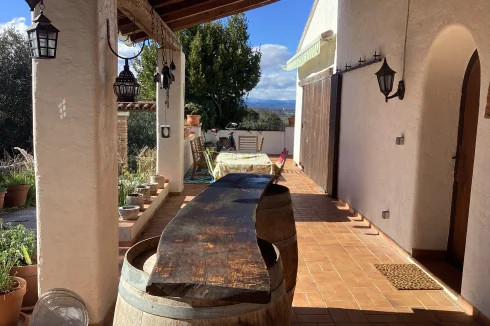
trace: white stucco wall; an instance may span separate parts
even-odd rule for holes
[[[175,82],[170,86],[169,103],[169,108],[165,110],[166,91],[157,86],[157,173],[162,175],[169,180],[170,193],[180,193],[184,186],[183,182],[184,176],[183,172],[184,160],[184,119],[181,118],[184,116],[185,76],[185,54],[179,51],[174,53],[173,58],[177,68],[174,73],[175,77]],[[163,138],[161,135],[161,125],[171,125],[170,138]],[[159,70],[163,67],[161,52],[159,48],[157,57]]]
[[[66,288],[76,292],[82,297],[87,307],[91,325],[102,321],[115,301],[117,293],[118,273],[117,155],[117,128],[116,97],[113,92],[112,85],[117,74],[117,58],[111,53],[107,44],[106,18],[110,20],[112,45],[116,47],[117,23],[117,0],[74,1],[52,0],[46,3],[45,13],[60,31],[56,60],[33,60],[33,103],[34,147],[36,162],[37,211],[38,241],[38,282],[40,295],[54,288]]]
[[[184,144],[184,162],[182,166],[183,170],[183,174],[185,177],[185,174],[193,164],[192,149],[191,151],[190,141],[194,139],[195,139],[196,135],[190,135],[189,137],[183,140]]]
[[[237,148],[238,149],[239,136],[257,136],[259,144],[262,137],[264,137],[264,142],[263,147],[261,152],[268,154],[280,154],[285,147],[291,155],[292,154],[294,146],[293,132],[293,127],[286,127],[284,131],[253,131],[235,130],[234,136]],[[210,131],[206,132],[205,137],[206,141],[212,141],[214,144],[218,138]],[[230,132],[227,130],[220,130],[218,136],[219,137],[228,137]]]
[[[318,0],[309,21],[309,23],[305,28],[304,35],[299,45],[298,51],[304,48],[317,37],[326,31],[331,30],[335,33],[337,32],[337,14],[338,0]],[[321,51],[319,55],[305,63],[302,67],[298,68],[297,79],[297,83],[301,80],[311,75],[319,72],[335,64],[335,46],[324,42],[321,46]],[[303,89],[297,84],[296,91],[295,126],[295,143],[293,153],[293,159],[298,165],[301,160],[300,153],[302,113]]]
[[[404,101],[393,99],[386,103],[378,87],[374,73],[379,69],[381,63],[345,74],[343,81],[340,145],[339,195],[409,252],[412,248],[445,250],[447,245],[454,163],[451,157],[455,153],[460,98],[464,72],[473,51],[478,50],[482,67],[479,121],[463,279],[462,296],[486,315],[490,316],[490,286],[482,275],[488,275],[490,268],[490,257],[486,251],[490,246],[490,180],[487,175],[490,165],[490,151],[487,145],[490,141],[489,120],[483,119],[490,76],[490,22],[487,14],[490,10],[490,2],[483,0],[468,2],[456,0],[412,0],[408,32],[405,81],[406,92]],[[390,0],[346,0],[339,3],[338,56],[338,65],[342,66],[361,56],[371,57],[375,50],[387,57],[389,65],[396,71],[395,87],[401,77],[406,11],[406,2]],[[405,135],[405,146],[395,146],[395,136]],[[390,209],[390,219],[381,219],[381,210]]]

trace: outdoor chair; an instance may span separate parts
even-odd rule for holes
[[[238,151],[242,151],[242,150],[246,151],[255,152],[258,150],[258,137],[256,136],[239,136],[238,147]]]
[[[278,160],[274,165],[275,172],[275,176],[274,183],[276,183],[277,184],[282,174],[286,161],[288,153],[287,149],[285,147],[284,149],[280,156]]]
[[[209,173],[213,178],[214,180],[214,176],[213,172],[215,168],[215,152],[212,151],[208,148],[206,148],[203,152],[206,162]]]
[[[193,180],[196,175],[201,176],[207,176],[207,174],[197,174],[197,172],[199,172],[203,169],[208,167],[204,153],[201,147],[201,146],[199,138],[191,140],[190,142],[193,160],[193,170],[191,178]]]

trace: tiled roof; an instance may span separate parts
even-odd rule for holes
[[[118,102],[117,105],[118,112],[156,112],[156,102]]]

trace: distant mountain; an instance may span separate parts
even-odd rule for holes
[[[254,108],[275,109],[281,109],[283,108],[287,110],[294,110],[296,101],[294,100],[269,100],[253,98],[248,98],[246,101],[247,106],[250,108]]]

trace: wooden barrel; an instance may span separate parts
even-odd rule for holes
[[[268,187],[258,205],[256,217],[256,225],[257,237],[261,238],[274,244],[280,251],[284,272],[286,289],[292,305],[297,276],[298,266],[298,249],[294,216],[289,188],[275,184]]]
[[[269,304],[240,303],[221,301],[215,301],[151,295],[145,292],[150,273],[156,261],[156,251],[160,237],[155,237],[136,244],[126,254],[122,268],[113,326],[136,326],[140,325],[151,326],[157,325],[188,326],[261,325],[271,326],[280,325],[289,325],[290,309],[284,285],[284,279],[279,250],[268,242],[259,239],[258,243],[267,266],[271,282],[271,300]]]

